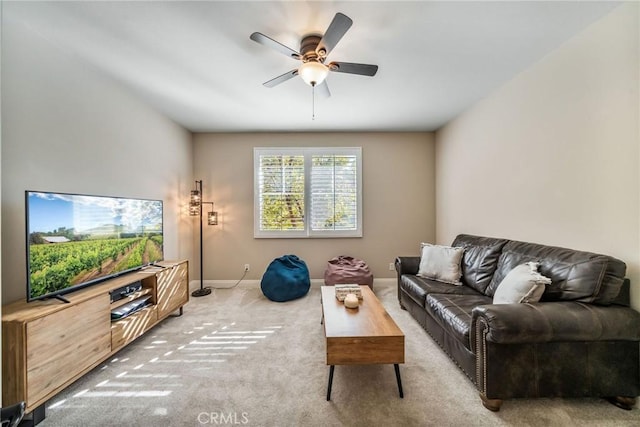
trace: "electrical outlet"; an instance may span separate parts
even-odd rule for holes
[[[394,271],[395,270],[395,266],[394,263],[389,263],[389,267],[388,267],[390,271]]]
[[[244,264],[244,271],[246,272],[250,271],[250,264]]]

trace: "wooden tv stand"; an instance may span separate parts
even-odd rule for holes
[[[159,267],[151,267],[117,277],[64,296],[70,303],[52,299],[31,302],[21,301],[2,306],[2,407],[22,401],[26,401],[26,413],[31,413],[34,425],[44,419],[46,402],[69,385],[177,310],[182,314],[182,308],[189,300],[188,261],[171,262],[166,261],[158,263]],[[151,305],[121,320],[111,322],[111,311],[133,300],[150,294]],[[109,292],[139,281],[142,285],[142,289],[112,303]]]

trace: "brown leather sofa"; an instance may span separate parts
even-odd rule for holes
[[[420,263],[420,257],[397,257],[395,264],[398,280],[398,297],[401,306],[409,312],[474,383],[486,408],[497,412],[504,399],[542,397],[604,397],[626,410],[633,407],[640,392],[640,313],[629,307],[629,281],[625,278],[626,266],[622,261],[605,255],[503,239],[466,235],[458,235],[451,246],[466,248],[462,259],[462,286],[456,286],[416,276]],[[493,304],[493,296],[501,281],[513,267],[529,261],[540,262],[539,272],[552,280],[538,303]]]

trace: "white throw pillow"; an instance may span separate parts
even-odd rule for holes
[[[462,275],[461,268],[461,262],[464,251],[464,248],[433,245],[426,243],[421,243],[421,259],[417,276],[455,285],[461,285],[460,279]]]
[[[535,262],[528,262],[517,266],[510,271],[504,278],[494,293],[493,304],[529,303],[538,302],[541,298],[545,289],[545,285],[552,283],[551,279],[544,276],[538,272],[539,263]]]

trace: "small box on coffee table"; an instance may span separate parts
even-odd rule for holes
[[[350,294],[354,294],[359,299],[363,299],[361,290],[360,285],[356,284],[334,284],[335,290],[335,294],[336,298],[340,301],[344,301],[346,295]]]

